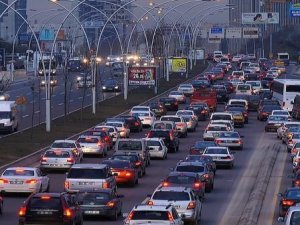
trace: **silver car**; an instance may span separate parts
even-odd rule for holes
[[[99,154],[103,156],[101,157],[105,157],[107,154],[107,144],[103,141],[101,137],[97,136],[89,136],[81,135],[77,140],[77,141],[80,145],[84,154]]]
[[[186,137],[187,137],[187,125],[183,118],[184,117],[173,115],[166,115],[168,116],[163,116],[159,119],[162,121],[171,121],[175,122],[176,127],[176,131],[181,135],[179,136]]]
[[[220,146],[228,147],[231,149],[235,148],[236,149],[242,150],[243,148],[243,142],[242,137],[244,136],[240,136],[238,132],[234,132],[231,131],[227,132],[220,132],[218,136],[215,139],[215,143]]]
[[[178,91],[182,93],[186,96],[191,96],[193,94],[194,90],[194,88],[192,84],[180,84],[178,88]]]
[[[203,154],[204,156],[207,155],[212,157],[217,166],[227,166],[232,169],[234,166],[234,158],[233,153],[231,153],[228,147],[221,147],[216,146],[218,147],[208,147],[204,150]]]
[[[198,127],[198,121],[195,117],[191,116],[182,116],[187,125],[187,129],[190,131],[191,131],[195,132],[196,130],[197,125]]]

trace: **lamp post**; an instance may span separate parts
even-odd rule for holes
[[[92,71],[92,113],[95,114],[96,114],[96,98],[97,82],[97,75],[98,67],[97,65],[101,62],[101,58],[100,57],[92,56],[91,59],[92,69],[91,73]]]

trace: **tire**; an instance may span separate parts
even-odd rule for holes
[[[0,207],[0,215],[3,215],[3,204],[1,204]]]
[[[179,152],[179,146],[177,146],[175,152]]]
[[[131,187],[135,187],[136,183],[136,180],[132,181],[129,183],[130,188]]]
[[[48,181],[48,185],[45,191],[47,194],[50,190],[50,183]]]
[[[118,215],[117,208],[114,213],[114,215],[113,215],[109,218],[113,221],[116,221],[118,219]]]
[[[138,176],[140,179],[143,175],[143,171],[139,171]]]

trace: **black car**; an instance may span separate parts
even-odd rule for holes
[[[287,189],[284,193],[280,194],[279,194],[281,198],[279,204],[279,215],[280,217],[284,217],[286,214],[289,208],[289,207],[294,206],[298,203],[300,203],[300,188],[298,187],[293,187],[291,188],[287,188]]]
[[[75,224],[82,225],[83,223],[82,213],[80,205],[78,203],[78,199],[73,194],[63,193],[32,193],[27,199],[20,208],[18,213],[19,217],[19,225],[32,224],[55,224],[68,225]]]
[[[153,111],[157,117],[163,116],[166,115],[167,111],[167,110],[164,104],[157,102],[150,102],[148,106],[150,107],[151,111]]]
[[[120,92],[121,90],[121,85],[117,82],[119,81],[112,79],[111,79],[104,81],[104,82],[102,86],[102,91],[105,92]]]
[[[190,148],[189,154],[194,155],[199,155],[203,154],[203,153],[206,148],[206,147],[210,147],[217,146],[217,144],[213,141],[196,141],[198,142],[194,142],[196,143],[191,147]]]
[[[258,74],[256,73],[246,73],[248,74],[244,74],[246,75],[244,76],[246,81],[257,81],[258,79]]]
[[[134,115],[122,115],[118,117],[120,118],[124,118],[126,122],[129,126],[130,131],[133,132],[141,132],[143,130],[143,126],[141,121],[139,117]]]
[[[234,92],[234,87],[232,83],[228,81],[223,81],[225,82],[221,82],[220,84],[225,86],[227,91],[227,94],[230,94]]]
[[[217,95],[217,102],[227,102],[229,98],[229,96],[228,96],[226,87],[223,85],[213,85],[212,88],[213,89],[216,91]]]
[[[209,88],[210,86],[210,84],[208,80],[206,79],[202,79],[204,80],[197,79],[199,80],[195,80],[191,82],[191,83],[195,90],[199,90]]]
[[[187,156],[184,160],[184,161],[191,162],[202,162],[202,161],[206,163],[208,165],[209,169],[213,171],[214,175],[216,174],[216,170],[217,170],[216,164],[213,160],[213,157],[206,155],[187,155]]]
[[[260,100],[260,96],[258,95],[249,95],[247,99],[248,103],[248,111],[257,111]]]
[[[159,103],[163,104],[168,111],[177,111],[178,109],[178,103],[176,99],[174,98],[167,97],[163,97],[159,99]]]
[[[168,152],[178,152],[179,148],[179,140],[174,133],[174,131],[173,130],[163,129],[153,129],[149,131],[147,135],[147,138],[161,138],[163,139],[166,146],[168,148]]]
[[[263,88],[270,88],[273,81],[275,79],[271,77],[264,77],[263,79],[262,77],[261,83]]]
[[[107,217],[114,221],[117,220],[120,215],[122,211],[122,201],[119,199],[124,196],[117,195],[112,189],[100,189],[98,190],[89,190],[84,192],[80,192],[78,195],[78,200],[84,217]]]
[[[206,120],[208,116],[206,112],[206,110],[204,105],[192,105],[185,108],[187,110],[192,110],[198,118],[199,121],[204,121]]]
[[[266,99],[272,99],[273,95],[272,91],[270,90],[263,90],[259,92],[259,96],[261,100]]]

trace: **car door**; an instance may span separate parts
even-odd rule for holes
[[[41,180],[42,189],[43,191],[46,190],[47,186],[48,186],[49,178],[42,173],[38,167],[36,170],[36,174],[39,180]]]

